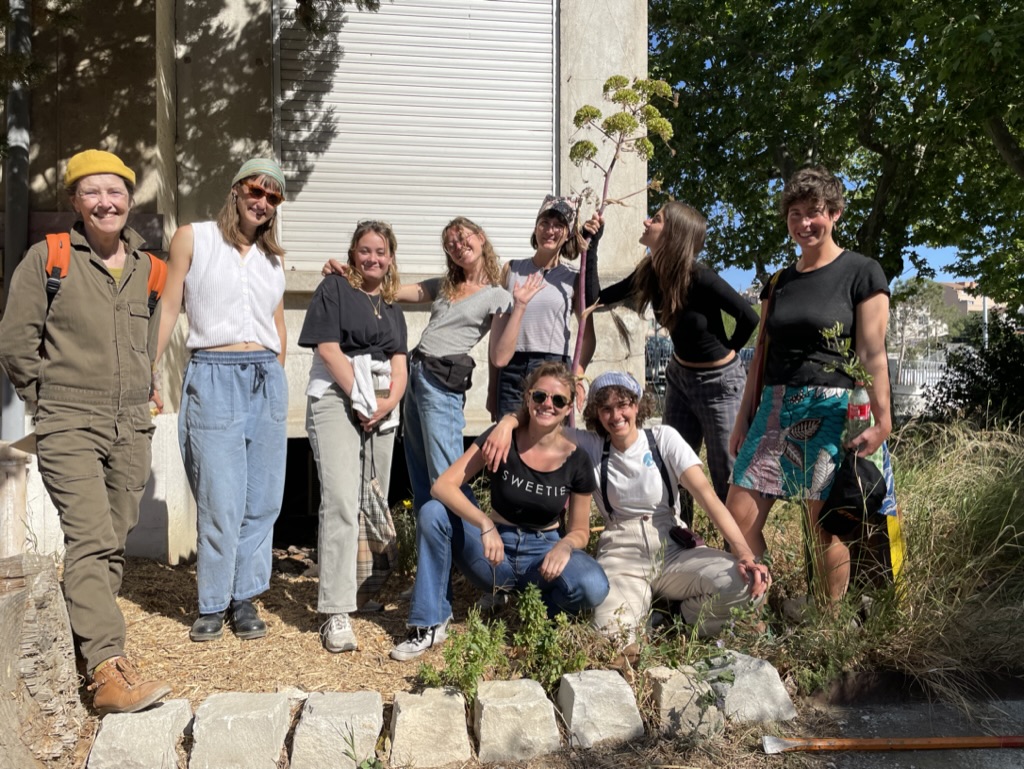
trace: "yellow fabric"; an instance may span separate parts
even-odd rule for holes
[[[137,182],[135,173],[122,162],[120,158],[112,153],[100,150],[86,150],[73,156],[68,162],[64,177],[64,186],[68,187],[83,177],[95,174],[114,174],[122,177],[133,185]]]
[[[886,517],[891,557],[891,565],[894,583],[899,587],[905,554],[905,543],[902,528],[902,515],[898,513],[897,515]]]
[[[117,281],[118,285],[120,285],[124,268],[122,267],[120,268],[107,268],[112,277]]]

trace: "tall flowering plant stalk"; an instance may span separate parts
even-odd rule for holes
[[[600,149],[597,143],[586,138],[575,141],[570,148],[570,160],[580,168],[587,163],[603,173],[603,186],[597,209],[602,216],[608,204],[620,204],[627,198],[647,190],[652,185],[619,199],[609,199],[611,175],[621,157],[627,153],[634,153],[646,162],[654,153],[654,145],[650,137],[655,136],[666,142],[673,136],[672,125],[651,102],[657,98],[672,99],[672,91],[666,81],[636,78],[632,82],[625,76],[617,75],[608,79],[603,87],[603,96],[617,111],[605,117],[601,109],[591,105],[583,105],[574,115],[574,124],[578,131],[596,133],[599,144],[612,147],[611,158],[606,161],[599,160]],[[577,292],[578,302],[579,327],[572,364],[574,372],[580,361],[584,332],[589,319],[585,304],[585,292],[581,290]],[[580,260],[580,286],[584,286],[586,278],[586,249]]]

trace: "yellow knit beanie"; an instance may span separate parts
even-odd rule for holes
[[[64,186],[69,187],[81,178],[95,174],[114,174],[120,176],[133,185],[137,182],[135,173],[122,162],[120,158],[112,153],[100,150],[87,150],[75,154],[68,162],[64,177]]]

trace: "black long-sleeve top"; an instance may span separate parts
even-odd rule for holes
[[[677,316],[673,327],[669,331],[676,356],[681,360],[694,363],[710,363],[726,357],[730,351],[737,351],[745,345],[758,323],[759,318],[745,299],[709,267],[698,263],[691,280],[684,308]],[[627,278],[599,292],[599,300],[603,306],[612,306],[628,299],[634,291],[635,270]],[[722,311],[736,319],[734,333],[728,337],[724,327]],[[652,306],[657,315],[662,303],[662,295],[659,290],[652,299]]]

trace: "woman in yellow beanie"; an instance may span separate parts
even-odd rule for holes
[[[125,621],[115,601],[122,580],[126,537],[138,520],[140,500],[150,474],[152,422],[148,404],[160,313],[159,304],[150,312],[148,283],[153,264],[140,249],[144,239],[126,224],[132,201],[136,175],[113,153],[91,149],[72,156],[63,179],[70,204],[79,217],[64,242],[70,251],[68,267],[54,292],[47,290],[47,242],[34,244],[13,274],[6,312],[0,324],[0,361],[22,398],[36,403],[35,417],[39,471],[59,514],[65,542],[64,590],[76,647],[89,672],[97,712],[131,712],[147,707],[171,692],[166,682],[142,682],[125,656]]]
[[[185,371],[179,415],[179,439],[185,470],[197,504],[197,572],[199,615],[189,633],[194,642],[220,639],[226,619],[237,637],[244,640],[263,637],[268,629],[251,600],[269,588],[273,526],[279,514],[283,495],[286,451],[287,382],[284,371],[286,344],[283,297],[285,288],[283,252],[277,238],[277,212],[284,199],[286,183],[282,170],[272,158],[252,158],[243,164],[233,178],[217,220],[181,226],[172,239],[159,351],[166,349],[183,300],[189,325],[186,345],[191,355]]]

